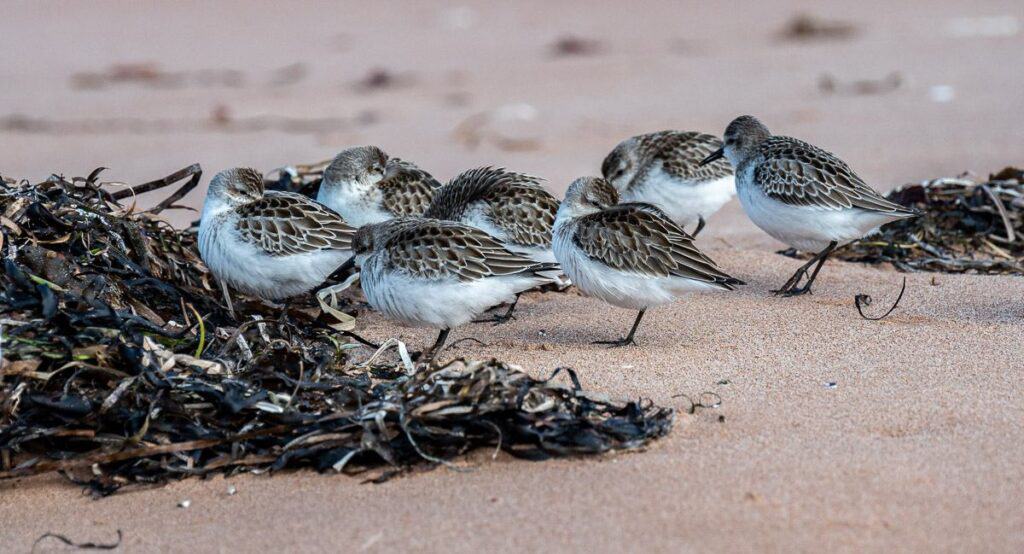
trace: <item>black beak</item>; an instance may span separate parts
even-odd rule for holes
[[[351,270],[355,268],[355,256],[353,255],[334,271],[326,280],[327,283],[338,281],[338,282],[343,281],[347,278]]]
[[[720,148],[699,162],[698,166],[704,166],[724,157],[724,147]]]
[[[356,259],[355,255],[353,255],[344,262],[335,272],[339,274],[347,273],[355,267]]]

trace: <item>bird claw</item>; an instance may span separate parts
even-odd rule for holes
[[[516,319],[515,315],[511,314],[504,314],[500,315],[495,315],[492,320],[494,326],[505,324],[511,321]]]
[[[593,341],[592,344],[597,344],[606,345],[610,348],[615,348],[622,347],[630,345],[634,346],[638,346],[634,339],[626,337],[617,340],[597,341]]]

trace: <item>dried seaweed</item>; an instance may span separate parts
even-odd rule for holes
[[[904,84],[904,78],[900,72],[893,72],[880,79],[864,79],[848,81],[842,81],[830,74],[823,74],[818,80],[818,90],[825,94],[860,95],[866,95],[883,94],[897,90]]]
[[[316,199],[323,177],[323,173],[332,160],[328,159],[316,163],[291,165],[273,170],[266,175],[265,186],[267,190],[274,190],[292,192],[302,194]]]
[[[921,216],[895,222],[883,227],[880,232],[836,250],[832,257],[848,261],[877,264],[888,263],[903,271],[921,271],[1024,275],[1024,170],[1008,167],[981,182],[966,178],[943,178],[896,188],[887,195],[890,200],[919,211]],[[787,255],[798,256],[795,252],[786,251]]]
[[[175,132],[216,133],[252,133],[270,131],[303,135],[324,135],[342,130],[362,127],[376,122],[377,116],[374,111],[363,111],[348,117],[312,117],[308,118],[269,114],[240,117],[232,117],[230,111],[225,106],[217,106],[207,118],[149,118],[116,116],[110,117],[57,119],[45,117],[35,117],[17,113],[0,116],[0,130],[15,133],[51,135],[162,134]]]
[[[399,73],[393,72],[387,69],[378,67],[368,71],[366,75],[354,84],[355,90],[360,92],[367,93],[379,90],[385,90],[401,88],[410,86],[415,83],[415,77],[410,73]]]
[[[359,365],[349,356],[358,346],[320,321],[315,301],[309,297],[282,310],[242,296],[235,300],[244,320],[232,320],[196,250],[194,232],[173,229],[153,214],[120,204],[138,192],[178,186],[156,209],[174,208],[172,203],[199,180],[199,166],[190,167],[127,192],[98,181],[99,170],[84,179],[56,176],[37,184],[4,180],[0,191],[3,273],[0,277],[0,318],[3,364],[0,368],[0,480],[55,471],[103,496],[129,486],[217,472],[268,471],[302,467],[365,475],[376,482],[419,467],[447,464],[477,447],[495,448],[529,460],[637,448],[670,431],[675,412],[644,400],[616,402],[584,392],[573,370],[558,370],[548,379],[537,379],[504,362],[456,360],[441,367],[413,366],[410,360],[389,361],[381,354]],[[568,376],[570,385],[554,378],[560,372]]]
[[[588,56],[601,53],[603,49],[603,44],[597,40],[570,35],[566,35],[558,38],[550,47],[551,54],[557,57],[580,56]]]
[[[858,28],[851,23],[842,21],[832,21],[823,19],[807,14],[799,14],[788,21],[779,34],[780,39],[788,41],[811,41],[845,39],[850,38],[857,34]]]
[[[79,550],[112,550],[116,549],[121,545],[123,537],[122,531],[119,528],[116,532],[117,537],[115,542],[108,543],[86,542],[76,542],[63,535],[55,533],[48,532],[38,537],[33,544],[32,551],[34,552],[39,544],[46,539],[55,539],[66,545]]]
[[[873,302],[873,298],[869,295],[864,293],[855,294],[855,306],[859,314],[863,319],[873,321],[879,321],[889,316],[898,306],[903,297],[906,290],[907,281],[905,276],[902,283],[901,289],[896,299],[888,310],[880,316],[872,317],[867,315],[863,312],[863,308],[871,306]]]

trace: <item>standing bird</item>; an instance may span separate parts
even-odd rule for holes
[[[463,172],[437,191],[424,217],[460,222],[482,230],[499,240],[506,249],[540,263],[555,263],[555,258],[551,249],[552,229],[559,203],[541,184],[541,180],[533,176],[507,171],[501,168],[484,167]],[[505,314],[494,318],[495,323],[504,323],[511,319],[518,299],[518,294]],[[551,281],[557,281],[554,274]]]
[[[620,340],[596,342],[613,346],[635,344],[634,335],[645,312],[650,308],[671,302],[689,292],[715,289],[732,290],[743,282],[722,272],[714,262],[695,247],[692,237],[658,208],[644,203],[618,203],[618,196],[613,186],[602,178],[584,177],[571,184],[559,209],[554,229],[553,250],[564,271],[584,294],[598,298],[615,306],[639,311],[629,334]]]
[[[235,168],[222,171],[211,180],[203,208],[198,234],[198,247],[202,259],[220,282],[232,317],[234,313],[226,286],[266,300],[275,300],[302,294],[318,286],[352,255],[351,242],[356,231],[337,214],[305,196],[286,192],[264,191],[263,176],[251,168]]]
[[[808,293],[820,269],[828,257],[836,248],[874,232],[882,225],[896,220],[917,216],[916,212],[885,199],[869,186],[843,161],[828,151],[791,137],[773,136],[766,126],[752,115],[735,118],[724,131],[724,146],[703,160],[702,165],[711,163],[723,157],[727,158],[736,172],[738,193],[741,204],[752,221],[772,237],[797,249],[818,253],[795,273],[775,294],[789,297]],[[798,286],[802,278],[807,278],[806,285]],[[808,272],[816,263],[813,272],[808,276]]]
[[[642,202],[652,204],[659,208],[681,227],[696,222],[695,236],[704,228],[706,218],[718,211],[736,192],[732,169],[724,161],[701,166],[700,161],[723,145],[715,136],[696,132],[673,131],[669,130],[631,137],[618,144],[602,163],[602,175],[614,186],[623,202]]]
[[[508,250],[497,240],[479,229],[455,222],[412,217],[395,219],[361,227],[352,241],[354,255],[341,269],[358,264],[362,286],[368,302],[374,309],[405,325],[436,328],[439,332],[436,342],[423,356],[423,361],[430,361],[443,345],[451,329],[468,322],[491,307],[512,300],[515,295],[549,280],[540,273],[553,270],[554,264],[540,263]]]
[[[318,201],[342,215],[353,226],[360,227],[367,224],[381,222],[397,217],[421,215],[430,203],[435,192],[441,185],[436,179],[413,164],[396,158],[391,158],[379,148],[374,146],[361,146],[347,149],[338,154],[325,170],[322,182],[317,196]]]

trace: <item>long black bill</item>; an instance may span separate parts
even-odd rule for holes
[[[698,166],[704,166],[724,157],[724,147],[720,148],[699,162]]]

